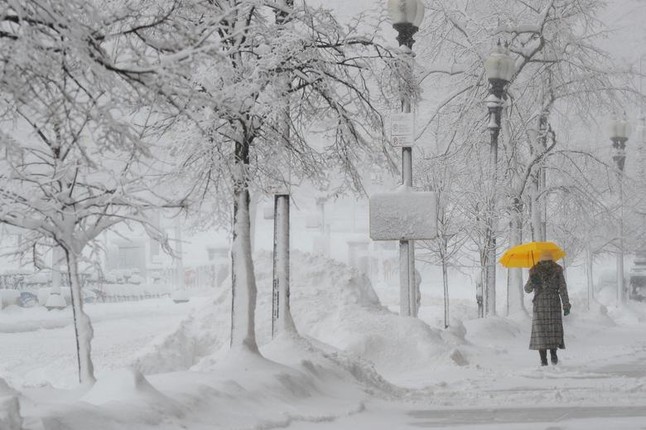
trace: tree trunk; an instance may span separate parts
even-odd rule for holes
[[[540,174],[536,173],[532,181],[530,214],[531,222],[532,241],[542,241],[544,236],[542,232],[543,223],[542,222],[542,206],[539,201],[540,185]]]
[[[586,247],[586,259],[585,264],[586,270],[587,292],[587,309],[590,310],[592,303],[594,299],[593,280],[593,265],[594,259],[593,252],[589,244]]]
[[[539,200],[540,214],[540,241],[547,241],[547,194],[545,194],[543,198]],[[546,174],[547,172],[545,168],[541,168],[540,173],[540,190],[539,195],[545,192],[546,188]]]
[[[510,268],[508,280],[508,295],[507,299],[508,303],[508,316],[520,312],[526,312],[524,304],[524,298],[522,274],[522,269],[518,268]],[[512,214],[512,219],[510,225],[510,248],[522,243],[522,207],[519,198],[515,198]]]
[[[446,239],[443,237],[441,240],[442,251],[441,256],[442,276],[443,282],[444,313],[444,327],[447,328],[449,327],[450,314],[449,313],[449,295],[448,272],[448,264],[447,260],[448,248]]]
[[[257,291],[252,257],[250,233],[250,198],[248,186],[247,169],[249,162],[249,143],[247,139],[242,142],[236,142],[236,158],[234,170],[234,210],[232,256],[232,303],[231,326],[231,349],[245,349],[250,352],[259,354],[255,336],[255,312]]]
[[[258,207],[259,199],[256,194],[250,197],[250,206],[249,210],[250,218],[250,238],[252,256],[255,250],[256,246],[256,222]]]
[[[181,225],[178,217],[174,222],[174,236],[176,243],[176,249],[177,257],[175,261],[175,283],[176,281],[175,290],[185,291],[185,279],[183,261],[183,251],[182,236]]]
[[[88,316],[84,313],[83,306],[83,300],[81,288],[81,284],[78,272],[78,256],[71,250],[65,249],[68,266],[68,272],[70,280],[71,296],[77,351],[77,358],[79,374],[79,382],[82,384],[92,384],[96,381],[91,356],[91,342],[93,338],[93,330],[91,322]]]

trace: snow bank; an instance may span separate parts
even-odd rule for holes
[[[347,416],[364,410],[364,392],[352,379],[335,377],[331,371],[305,360],[302,365],[292,367],[240,350],[234,350],[210,367],[207,372],[195,371],[155,375],[150,378],[163,392],[181,400],[191,410],[183,422],[185,428],[258,429],[285,428],[298,421],[331,421],[341,416]],[[304,358],[302,350],[293,343],[285,342],[280,345],[286,348],[282,350],[286,356]]]
[[[378,372],[394,372],[400,369],[425,366],[441,357],[448,363],[463,365],[466,358],[453,359],[457,345],[466,343],[464,336],[431,328],[421,320],[398,316],[381,305],[367,277],[349,266],[323,257],[293,251],[291,255],[291,308],[298,331],[304,336],[318,340],[350,355],[336,358],[352,368],[349,362],[360,358],[374,364]],[[230,324],[230,282],[224,282],[225,288],[214,302],[183,322],[175,331],[158,338],[135,361],[135,366],[146,374],[187,369],[199,362],[198,370],[208,370],[222,357],[222,349],[228,345],[228,332]],[[258,294],[256,314],[258,344],[262,346],[271,342],[271,300],[272,274],[271,253],[258,254],[255,260]],[[367,367],[363,366],[361,372],[371,372]]]
[[[140,372],[133,368],[126,368],[109,372],[103,375],[80,400],[91,404],[116,410],[123,412],[134,407],[151,415],[156,415],[160,421],[162,416],[173,416],[178,417],[184,414],[177,403],[167,397],[151,385],[148,381]]]
[[[16,290],[2,289],[0,291],[0,309],[12,305],[17,305],[20,295],[20,291]]]
[[[628,301],[620,307],[608,307],[608,315],[613,321],[619,325],[632,325],[642,323],[646,321],[646,303],[633,301]]]
[[[220,292],[218,299],[209,302],[180,323],[172,332],[163,334],[154,339],[133,361],[133,367],[145,374],[151,374],[183,370],[187,370],[206,357],[217,357],[217,352],[222,350],[223,346],[228,345],[230,322],[230,312],[226,312],[230,304],[230,293],[228,289]]]
[[[20,413],[20,409],[17,392],[10,387],[9,386],[4,379],[0,378],[0,429],[5,430],[22,430],[22,419]]]
[[[397,315],[382,306],[366,275],[342,263],[319,256],[296,252],[292,254],[291,275],[291,307],[297,327],[300,333],[330,345],[340,350],[355,354],[373,363],[379,373],[388,373],[413,366],[427,366],[430,360],[447,354],[450,347],[442,338],[440,331],[431,328],[421,320]],[[271,271],[270,257],[267,253],[257,260],[256,270],[259,290],[259,309],[270,309]],[[270,311],[260,315],[256,314],[259,326],[270,327]],[[268,333],[263,333],[262,339],[268,339]]]
[[[374,365],[355,354],[337,350],[329,345],[310,339],[304,338],[297,334],[284,333],[279,336],[261,349],[264,356],[277,362],[299,369],[320,379],[339,382],[343,385],[349,381],[356,381],[360,383],[364,391],[382,395],[400,395],[404,390],[388,382],[374,369]]]

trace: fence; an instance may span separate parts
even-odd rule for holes
[[[176,283],[176,270],[172,268],[160,268],[150,272],[149,282],[145,282],[141,277],[132,275],[124,276],[122,272],[117,276],[110,274],[106,277],[94,277],[87,273],[79,274],[85,302],[113,302],[136,301],[170,296],[178,287]],[[19,296],[22,292],[33,294],[41,305],[46,301],[52,287],[51,272],[44,272],[34,273],[8,273],[0,274],[0,290],[11,290],[15,292],[3,295],[7,297]],[[184,288],[189,290],[200,288],[218,288],[229,274],[228,264],[209,264],[184,269]],[[69,277],[67,273],[61,273],[62,292],[68,303],[70,302]]]

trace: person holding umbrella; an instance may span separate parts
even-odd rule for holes
[[[550,350],[552,364],[558,364],[557,349],[565,349],[561,309],[566,317],[570,312],[571,306],[562,267],[554,261],[566,256],[565,251],[553,242],[529,242],[511,248],[504,253],[500,260],[501,264],[508,268],[530,268],[530,277],[523,289],[528,293],[534,292],[532,330],[529,349],[539,351],[542,366],[547,366],[547,350]]]
[[[563,268],[554,261],[554,250],[544,249],[540,251],[539,261],[530,269],[529,278],[524,287],[525,292],[529,293],[534,292],[532,329],[529,349],[539,351],[542,366],[547,366],[547,350],[550,350],[552,364],[556,365],[558,361],[557,350],[565,348],[561,309],[564,316],[569,315],[571,307],[568,294],[566,282],[563,273]]]

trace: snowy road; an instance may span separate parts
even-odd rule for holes
[[[10,382],[14,381],[25,386],[38,386],[49,384],[60,388],[73,387],[77,384],[75,348],[71,309],[49,312],[42,308],[23,309],[19,308],[9,308],[0,312],[0,369],[0,375]],[[99,377],[103,371],[130,365],[134,354],[156,337],[175,327],[194,308],[192,303],[176,305],[169,299],[156,299],[137,302],[132,302],[86,305],[86,310],[93,320],[94,337],[92,354]]]

